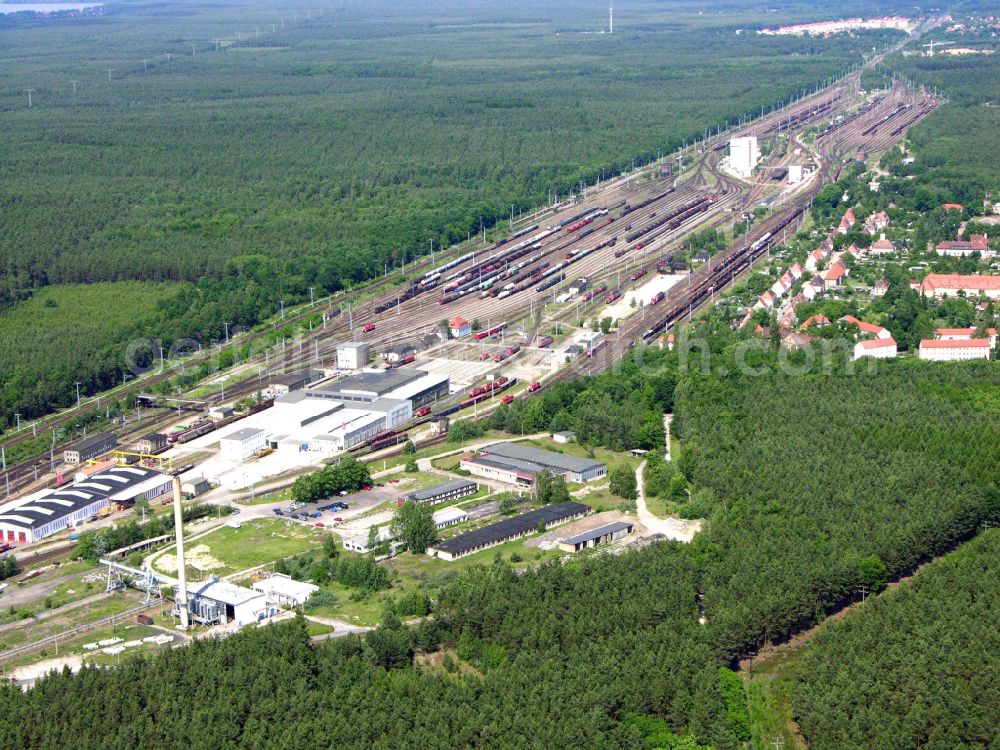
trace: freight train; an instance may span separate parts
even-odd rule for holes
[[[467,399],[461,402],[457,407],[439,412],[437,416],[443,416],[492,398],[499,393],[508,389],[517,383],[517,379],[513,378],[509,379],[501,377],[496,380],[482,392],[472,395]]]
[[[641,334],[645,343],[651,343],[660,333],[669,329],[692,309],[701,305],[713,292],[721,279],[725,280],[743,272],[766,252],[774,235],[789,225],[805,212],[806,208],[799,206],[774,227],[752,243],[737,250],[720,260],[713,268],[713,273],[706,275],[672,304],[667,306],[663,317],[654,325]]]
[[[169,443],[175,443],[182,444],[188,442],[206,434],[216,429],[216,425],[214,421],[210,419],[203,419],[197,421],[188,428],[168,434],[167,439]]]
[[[502,332],[507,326],[507,322],[503,322],[484,331],[480,331],[474,334],[474,338],[477,340],[482,340],[490,337]]]

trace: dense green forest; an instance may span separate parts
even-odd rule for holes
[[[18,302],[46,285],[129,280],[182,282],[137,329],[167,346],[178,336],[221,338],[224,323],[248,327],[288,303],[346,287],[431,248],[450,244],[540,202],[657,155],[741,115],[778,103],[858,61],[860,52],[895,38],[890,32],[821,40],[736,34],[737,29],[776,22],[795,12],[759,14],[735,3],[724,14],[699,16],[699,8],[644,2],[621,12],[615,35],[592,34],[607,20],[603,9],[587,3],[366,3],[334,6],[321,17],[307,6],[185,2],[182,11],[168,13],[158,1],[113,2],[101,16],[41,20],[0,16],[0,38],[5,74],[0,99],[5,125],[0,147],[0,307]],[[29,417],[70,402],[73,379],[83,380],[85,393],[106,386],[107,372],[122,370],[124,343],[134,331],[109,323],[100,338],[120,345],[93,351],[38,342],[43,367],[0,360],[0,428],[15,410]],[[82,319],[96,320],[122,296],[111,290],[99,302],[77,310]],[[4,335],[27,336],[12,320],[2,322]]]
[[[388,613],[377,631],[308,648],[301,626],[272,627],[218,643],[201,644],[119,669],[51,677],[25,693],[13,688],[0,692],[0,742],[29,747],[311,747],[319,737],[340,747],[638,748],[707,745],[718,750],[740,748],[751,732],[747,700],[730,667],[769,640],[778,642],[867,590],[877,593],[888,580],[973,535],[985,521],[1000,522],[1000,372],[993,363],[941,364],[899,360],[854,373],[843,363],[806,363],[757,345],[711,316],[692,328],[714,350],[708,372],[700,370],[701,354],[637,349],[616,372],[561,385],[539,400],[504,411],[503,422],[591,419],[591,404],[610,406],[607,428],[582,435],[588,444],[630,446],[654,433],[651,417],[672,406],[682,447],[673,467],[707,508],[707,527],[689,546],[665,541],[628,554],[549,564],[517,575],[501,563],[457,573],[436,598],[431,619],[409,629]],[[429,663],[427,655],[443,649],[448,660]],[[628,415],[620,404],[637,404]]]
[[[945,202],[959,203],[974,214],[984,213],[983,198],[989,196],[995,201],[1000,200],[1000,143],[995,136],[1000,130],[1000,112],[998,98],[1000,90],[1000,57],[995,53],[986,55],[952,56],[937,54],[934,58],[896,55],[886,61],[886,67],[894,72],[947,96],[950,101],[907,133],[916,160],[911,164],[902,166],[899,151],[888,154],[884,162],[900,179],[883,181],[880,192],[887,192],[903,207],[919,210],[930,210]],[[963,34],[936,34],[939,39],[973,49],[997,50],[997,42],[988,32]]]
[[[794,702],[798,723],[811,748],[818,750],[868,750],[874,748],[926,748],[930,750],[995,747],[1000,723],[1000,694],[996,680],[1000,665],[1000,630],[995,608],[1000,594],[1000,535],[993,530],[951,555],[924,568],[911,581],[877,599],[842,621],[830,623],[817,637],[802,660]]]
[[[43,412],[53,403],[65,403],[75,397],[74,381],[107,387],[122,382],[123,365],[111,371],[112,366],[123,361],[122,343],[151,329],[170,330],[176,324],[162,314],[159,303],[173,296],[177,284],[129,281],[63,285],[44,287],[26,301],[0,311],[0,411],[20,411],[23,420]]]

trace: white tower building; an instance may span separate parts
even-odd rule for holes
[[[733,170],[745,178],[750,176],[760,157],[757,136],[745,136],[747,137],[734,138],[730,140],[730,164]]]

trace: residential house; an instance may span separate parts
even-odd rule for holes
[[[821,314],[816,314],[804,321],[801,327],[803,329],[807,329],[811,327],[824,327],[830,325],[830,320],[825,316]]]
[[[836,288],[840,286],[849,274],[848,268],[841,260],[837,260],[822,274],[827,288]]]
[[[883,235],[880,239],[872,243],[868,250],[869,254],[874,255],[888,255],[896,252],[896,247],[892,242],[886,239]]]
[[[821,295],[826,289],[826,284],[822,276],[817,275],[812,278],[803,286],[802,293],[810,301]]]
[[[880,326],[862,321],[851,315],[846,315],[839,319],[840,322],[856,326],[862,334],[873,336],[878,339],[885,340],[891,339],[891,333],[886,329]]]
[[[790,332],[781,340],[781,346],[790,350],[797,350],[805,348],[813,341],[818,340],[818,337],[812,335],[799,332]]]
[[[886,294],[890,287],[889,282],[883,277],[876,282],[871,293],[873,297],[880,298]]]
[[[873,236],[885,229],[889,222],[888,214],[883,210],[869,216],[864,225],[864,231]]]
[[[850,207],[842,218],[837,231],[841,234],[846,234],[851,231],[851,230],[857,222],[857,219],[852,209]]]

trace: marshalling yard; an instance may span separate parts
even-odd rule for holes
[[[145,472],[142,498],[167,497],[171,474],[178,475],[201,501],[238,509],[236,515],[201,521],[205,537],[286,522],[277,512],[289,507],[287,487],[297,475],[349,455],[365,459],[379,486],[346,498],[347,509],[318,509],[291,522],[297,530],[287,545],[261,546],[261,560],[213,558],[211,543],[198,551],[202,559],[215,560],[232,581],[243,581],[255,567],[318,544],[332,533],[355,541],[385,527],[398,496],[458,478],[455,467],[470,450],[496,443],[496,438],[453,448],[443,444],[449,421],[472,418],[513,399],[531,398],[555,381],[606,370],[638,343],[653,344],[714,299],[802,223],[812,197],[853,159],[872,159],[903,138],[908,128],[938,106],[935,98],[895,82],[887,92],[860,92],[860,69],[811,96],[628,175],[617,177],[511,223],[508,235],[491,243],[471,242],[419,260],[359,290],[286,313],[282,327],[322,313],[322,322],[174,399],[152,396],[153,386],[172,372],[155,372],[117,390],[116,399],[132,391],[146,405],[76,465],[63,465],[53,454],[8,469],[0,529],[24,568],[46,568],[0,596],[0,605],[14,609],[55,595],[66,582],[49,566],[66,558],[76,542],[66,537],[131,516],[132,510],[114,511],[114,488],[66,501],[81,516],[41,537],[31,503],[51,514],[59,486],[80,470],[98,477],[83,482],[97,485],[117,459]],[[445,523],[476,534],[497,510],[494,493],[523,490],[532,480],[530,467],[522,480],[498,458],[498,468],[481,468],[474,498],[463,501]],[[598,515],[584,521],[567,508],[567,544],[594,529],[608,527],[608,549],[637,542],[654,529],[626,516],[597,502]],[[699,263],[674,258],[689,233],[717,227],[733,238],[727,249]],[[769,147],[749,178],[740,177],[728,162],[729,140],[751,136]],[[52,633],[0,653],[0,660],[23,665],[26,655],[47,649]],[[603,493],[602,474],[571,482],[573,499],[588,503]],[[404,474],[401,442],[415,442],[420,472]],[[260,393],[266,397],[253,414],[232,413],[227,406]],[[367,626],[361,613],[354,620],[324,619],[329,628],[346,632]],[[549,530],[533,554],[558,554],[562,539]],[[40,429],[24,426],[2,442],[7,451]],[[457,541],[430,562],[443,566],[461,546]],[[675,538],[690,538],[697,526],[678,521]],[[528,436],[535,448],[554,449],[550,436]],[[166,436],[162,445],[135,446],[150,434]],[[77,627],[68,613],[55,639]],[[68,414],[46,421],[44,430],[53,430]],[[242,344],[260,334],[243,333],[233,341]],[[127,609],[150,606],[149,596]],[[639,516],[649,517],[640,493]],[[96,521],[89,508],[103,508]]]

